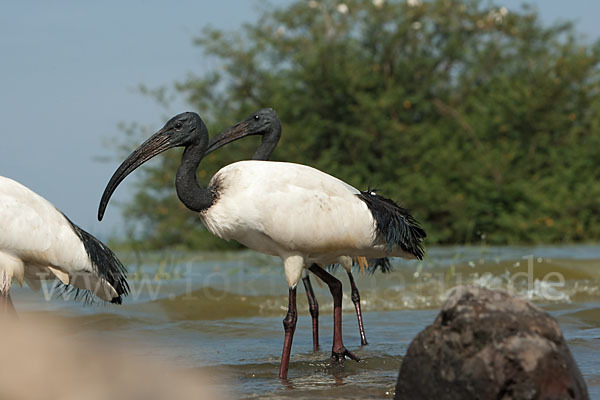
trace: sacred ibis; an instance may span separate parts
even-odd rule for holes
[[[214,137],[209,143],[205,156],[223,146],[234,141],[246,136],[255,135],[261,135],[261,142],[253,156],[253,160],[259,160],[268,161],[280,140],[282,129],[282,124],[276,112],[271,108],[264,108],[254,113],[248,118],[237,126]],[[361,340],[363,346],[368,344],[365,333],[360,302],[360,295],[352,274],[353,261],[350,257],[342,256],[336,262],[346,270],[351,286],[351,299],[355,307]],[[305,270],[302,279],[305,289],[309,305],[309,311],[312,317],[313,337],[313,350],[317,350],[319,346],[318,331],[318,319],[319,313],[318,304],[307,270]],[[391,266],[387,258],[371,260],[369,272],[373,273],[379,268],[384,272],[390,271]],[[365,257],[358,257],[357,260],[362,270],[367,263]],[[337,279],[333,277],[329,279]]]
[[[309,166],[291,163],[253,160],[236,162],[221,169],[212,177],[207,187],[200,186],[196,177],[196,170],[206,151],[209,142],[207,128],[197,113],[187,112],[174,117],[129,155],[117,169],[107,184],[99,205],[98,218],[102,219],[109,200],[119,183],[129,174],[149,159],[173,147],[185,147],[175,180],[176,192],[181,202],[189,209],[198,213],[201,220],[210,232],[225,240],[235,240],[250,248],[282,258],[289,289],[289,310],[283,321],[285,336],[279,375],[284,380],[287,376],[292,341],[297,319],[296,300],[296,289],[305,265],[310,265],[309,269],[328,284],[334,297],[334,340],[331,357],[341,362],[346,356],[358,359],[344,347],[342,336],[341,313],[341,286],[337,280],[331,281],[327,272],[315,264],[332,264],[342,256],[379,258],[389,256],[417,258],[423,254],[422,241],[426,234],[411,215],[391,201],[370,192],[362,192],[334,177]],[[238,125],[236,130],[246,130]]]
[[[70,286],[89,296],[93,294],[105,301],[121,304],[123,296],[128,294],[129,289],[126,279],[126,270],[112,251],[92,235],[77,226],[45,199],[21,184],[11,179],[0,176],[0,310],[10,313],[16,313],[10,295],[10,290],[13,278],[21,284],[25,281],[36,291],[40,289],[42,279],[57,279],[66,286]]]

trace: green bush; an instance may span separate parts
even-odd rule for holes
[[[232,33],[206,27],[195,43],[216,68],[199,76],[193,75],[173,86],[175,95],[182,96],[201,114],[214,134],[262,107],[274,107],[283,122],[283,135],[273,159],[308,164],[336,176],[361,189],[375,188],[413,211],[429,234],[428,243],[475,243],[483,240],[495,244],[591,241],[600,239],[600,182],[599,44],[581,40],[570,23],[543,26],[535,9],[508,10],[480,1],[344,1],[348,9],[340,8],[340,1],[298,1],[284,8],[265,8],[257,19]],[[223,246],[206,234],[196,216],[179,204],[172,184],[181,152],[171,150],[152,166],[145,166],[134,200],[124,206],[124,218],[135,227],[135,238],[149,247],[217,248]],[[230,162],[250,158],[258,142],[247,138],[206,157],[198,171],[199,180],[205,184],[215,171]],[[147,91],[163,98],[165,90]],[[132,135],[141,142],[149,133]]]

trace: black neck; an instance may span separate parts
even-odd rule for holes
[[[177,194],[180,200],[186,207],[195,212],[200,212],[210,207],[215,202],[215,194],[208,188],[202,188],[198,183],[196,176],[196,170],[205,153],[207,145],[207,140],[186,147],[183,153],[181,162],[176,175],[176,188]]]
[[[270,128],[268,132],[263,135],[261,143],[256,151],[253,156],[253,160],[262,160],[266,161],[269,160],[274,150],[277,145],[281,135],[281,123],[274,123]]]

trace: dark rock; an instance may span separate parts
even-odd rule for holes
[[[433,324],[417,335],[410,345],[401,367],[396,388],[395,399],[454,399],[458,400],[481,399],[589,399],[588,392],[582,376],[569,350],[556,321],[548,314],[529,302],[503,291],[461,286],[453,290]]]

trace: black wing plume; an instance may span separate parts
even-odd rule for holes
[[[418,259],[422,259],[424,255],[424,251],[422,241],[426,236],[426,232],[421,228],[417,220],[410,214],[410,210],[402,208],[392,200],[379,195],[372,190],[366,190],[357,195],[367,206],[371,212],[376,222],[376,230],[379,235],[384,238],[387,244],[388,251],[392,251],[393,247],[398,246],[403,250],[413,255]]]

